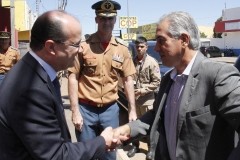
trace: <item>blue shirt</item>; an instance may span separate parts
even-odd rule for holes
[[[52,82],[56,77],[56,71],[47,63],[32,51],[29,51],[29,52],[39,63],[44,69],[47,73],[51,80]]]

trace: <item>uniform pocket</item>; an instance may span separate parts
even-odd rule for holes
[[[112,67],[115,69],[121,70],[122,68],[122,63],[116,61],[112,61]]]
[[[84,68],[83,71],[86,75],[91,76],[97,75],[97,63],[98,65],[97,59],[85,59],[83,64]]]
[[[122,69],[122,63],[121,62],[113,61],[112,62],[111,73],[110,74],[113,79],[117,80],[118,79],[118,75],[119,71],[123,70]]]

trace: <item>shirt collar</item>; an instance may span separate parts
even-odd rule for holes
[[[183,75],[189,76],[187,75],[189,75],[192,68],[194,62],[196,58],[197,52],[196,52],[194,56],[191,60],[189,64],[187,66],[182,74]],[[177,75],[177,71],[175,67],[174,68],[170,74],[171,79],[175,81]]]
[[[56,77],[56,71],[48,64],[42,59],[32,51],[29,51],[29,52],[39,63],[44,69],[47,73],[51,80],[52,82]]]

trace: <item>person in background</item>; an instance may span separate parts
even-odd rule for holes
[[[160,55],[163,65],[174,68],[162,77],[159,92],[152,109],[137,120],[114,130],[116,136],[121,135],[130,136],[131,138],[143,135],[150,134],[151,144],[157,146],[155,150],[155,160],[176,160],[178,159],[191,160],[195,159],[200,160],[226,160],[229,156],[235,160],[240,159],[239,154],[239,143],[238,148],[234,149],[235,145],[237,144],[238,138],[234,131],[240,132],[240,75],[237,69],[233,66],[229,64],[214,61],[206,57],[199,51],[200,37],[198,27],[191,15],[182,11],[175,11],[162,16],[157,24],[156,35],[156,42],[155,50]]]
[[[134,64],[136,68],[137,73],[134,75],[134,79],[136,83],[135,86],[136,109],[137,116],[138,118],[145,114],[145,113],[153,108],[153,103],[155,99],[154,90],[158,87],[159,87],[161,79],[160,76],[160,69],[157,60],[149,55],[147,52],[148,47],[147,40],[145,37],[138,37],[135,42],[135,47],[137,54],[137,55],[134,59]],[[128,157],[133,157],[137,151],[138,153],[139,151],[139,140],[137,140],[132,142],[132,148],[127,152]],[[153,155],[152,154],[154,149],[156,149],[150,146],[150,141],[149,136],[147,136],[148,152],[146,158],[151,160]]]
[[[75,63],[74,67],[68,69],[69,73],[68,82],[70,102],[72,113],[72,120],[76,130],[76,136],[78,141],[84,141],[96,137],[108,126],[115,128],[119,126],[119,107],[116,101],[118,98],[118,82],[119,74],[122,79],[126,94],[130,105],[129,108],[129,122],[137,119],[135,107],[134,86],[132,76],[136,71],[130,54],[127,47],[127,43],[120,39],[111,35],[116,21],[117,11],[121,8],[120,4],[114,1],[104,0],[91,5],[93,10],[94,8],[96,15],[95,20],[98,25],[98,28],[96,33],[86,36],[86,40],[80,44],[83,50],[75,59]],[[104,160],[116,160],[116,152],[107,152]]]
[[[28,160],[37,159],[48,160],[52,159],[57,160],[79,160],[104,159],[105,151],[114,151],[115,146],[121,144],[117,137],[113,137],[113,132],[111,127],[107,127],[103,132],[93,139],[82,142],[72,143],[70,134],[65,117],[63,105],[61,101],[60,85],[55,72],[66,69],[74,65],[74,57],[83,50],[80,46],[81,38],[81,27],[78,21],[73,17],[63,11],[49,11],[38,17],[33,26],[31,32],[31,40],[30,45],[31,49],[8,73],[0,88],[0,96],[1,94],[0,104],[0,160]]]
[[[8,71],[20,60],[20,55],[17,49],[16,49],[11,46],[10,45],[11,37],[11,33],[9,32],[4,31],[0,31],[0,84],[1,84]]]

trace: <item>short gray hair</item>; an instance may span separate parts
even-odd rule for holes
[[[168,21],[169,22],[169,26],[168,30],[169,32],[173,37],[174,38],[179,38],[183,32],[189,35],[190,39],[189,48],[194,50],[198,50],[200,45],[200,35],[198,27],[195,22],[191,15],[185,12],[181,11],[174,11],[176,12],[171,12],[168,14],[163,15],[159,20],[157,24],[159,25],[160,24],[164,21]]]

